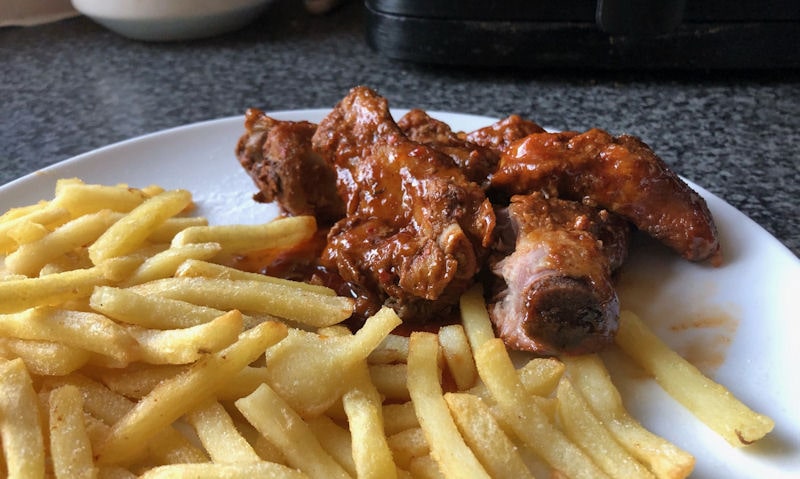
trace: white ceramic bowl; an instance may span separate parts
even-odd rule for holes
[[[138,40],[157,41],[181,40],[208,37],[241,28],[258,17],[268,7],[272,0],[71,0],[75,9],[100,24],[124,36]]]

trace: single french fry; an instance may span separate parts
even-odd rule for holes
[[[699,419],[733,446],[739,447],[748,445],[761,439],[774,428],[774,421],[766,415],[755,412],[734,396],[728,389],[704,375],[694,366],[669,347],[659,338],[635,315],[627,310],[620,313],[620,325],[616,337],[616,342],[628,356],[654,377],[659,384],[666,392],[690,411]]]
[[[66,345],[107,356],[124,363],[135,359],[138,353],[138,346],[135,340],[124,328],[103,315],[97,313],[47,308],[27,309],[20,313],[4,314],[0,315],[0,334],[22,339],[59,342]]]
[[[107,229],[89,248],[89,255],[94,264],[98,265],[107,259],[128,254],[140,247],[154,230],[168,218],[175,216],[191,204],[191,194],[184,190],[173,190],[164,192],[147,199]]]
[[[230,416],[222,405],[215,400],[210,400],[191,411],[186,415],[186,419],[195,430],[199,439],[214,462],[223,463],[256,463],[262,461],[252,447],[239,432]]]
[[[492,478],[533,478],[519,452],[517,447],[501,428],[492,415],[490,410],[480,398],[466,393],[448,393],[443,396],[451,412],[454,420],[466,443],[475,454]]]
[[[619,442],[637,459],[646,465],[660,479],[681,479],[689,476],[694,468],[695,458],[672,443],[646,429],[626,411],[619,392],[612,382],[611,378],[602,360],[596,355],[584,355],[564,358],[568,375],[572,383],[580,392],[596,416],[600,419]]]
[[[546,397],[551,395],[556,389],[566,369],[565,365],[561,360],[554,358],[532,358],[526,362],[523,366],[518,369],[520,381],[529,393],[536,396]]]
[[[482,344],[495,337],[493,327],[487,311],[482,289],[479,285],[472,287],[463,294],[460,299],[461,322],[463,326],[473,352],[477,350]]]
[[[454,380],[459,390],[464,390],[468,389],[474,385],[477,379],[477,372],[468,339],[461,324],[454,324],[441,327],[438,333],[439,340],[448,369]]]
[[[243,328],[243,321],[241,313],[235,310],[221,315],[210,322],[183,329],[158,330],[142,328],[137,326],[125,326],[126,331],[139,343],[139,360],[151,364],[186,364],[194,362],[206,355],[216,352],[236,341]]]
[[[149,295],[137,293],[133,290],[108,286],[100,286],[95,288],[90,298],[90,306],[95,310],[117,321],[153,329],[175,329],[186,328],[206,323],[222,315],[225,311],[156,295]]]
[[[87,363],[91,354],[83,349],[52,341],[29,340],[3,336],[0,340],[0,357],[4,356],[9,358],[18,357],[22,359],[30,373],[36,375],[45,375],[62,376],[75,371]]]
[[[5,360],[0,359],[0,442],[5,459],[6,471],[9,478],[32,479],[43,478],[45,474],[45,453],[37,397],[33,387],[31,378],[21,359]]]
[[[108,209],[76,218],[58,227],[51,233],[34,242],[24,244],[5,258],[5,266],[11,271],[28,276],[35,276],[46,264],[71,251],[94,242],[116,219]]]
[[[47,201],[41,200],[38,202],[33,204],[15,207],[9,209],[0,215],[0,223],[4,223],[27,215],[35,211],[40,210],[48,206],[51,202]]]
[[[195,277],[179,277],[153,281],[132,287],[133,291],[145,294],[157,294],[168,298],[181,300],[222,310],[236,309],[253,313],[268,314],[317,328],[339,323],[352,315],[354,304],[352,299],[346,297],[322,295],[299,288],[294,288],[267,282],[248,280],[235,280]]]
[[[350,478],[349,474],[324,450],[309,427],[291,407],[274,391],[267,384],[263,384],[250,395],[235,402],[236,406],[253,426],[272,443],[277,446],[286,459],[289,466],[296,468],[313,478],[327,479],[340,478]]]
[[[195,259],[200,260],[209,259],[218,254],[221,250],[221,246],[217,243],[197,243],[176,247],[171,247],[159,253],[149,257],[136,268],[126,280],[121,283],[121,286],[127,286],[139,284],[158,279],[168,278],[173,276],[180,265],[188,259]]]
[[[222,225],[202,226],[186,228],[175,236],[172,243],[174,247],[194,243],[202,243],[215,242],[222,245],[222,255],[241,254],[272,248],[288,248],[311,238],[316,230],[316,222],[313,216],[297,216],[276,219],[264,224],[248,225]]]
[[[465,443],[454,422],[444,399],[438,373],[439,342],[436,335],[430,333],[414,332],[410,338],[408,365],[408,388],[421,427],[425,434],[431,449],[431,456],[435,459],[445,476],[454,477],[490,477],[473,453]]]
[[[365,359],[356,366],[352,378],[353,383],[350,389],[343,394],[342,401],[347,416],[352,438],[352,453],[357,472],[357,477],[361,478],[392,479],[396,478],[396,467],[393,461],[392,454],[387,443],[384,431],[381,405],[382,399],[378,391],[372,383]]]
[[[208,218],[196,216],[181,217],[172,217],[167,219],[153,230],[148,237],[148,241],[155,243],[170,243],[176,234],[187,228],[195,226],[208,226]]]
[[[26,223],[33,223],[52,228],[64,223],[70,219],[70,215],[67,210],[52,203],[48,203],[39,208],[35,208],[28,213],[6,221],[0,222],[0,254],[6,254],[10,253],[16,249],[17,245],[12,236],[8,233],[20,225]]]
[[[29,221],[25,221],[17,224],[7,232],[7,236],[13,240],[18,245],[17,250],[24,245],[37,241],[51,233],[49,228],[39,223]]]
[[[475,361],[481,378],[491,393],[505,418],[505,422],[524,443],[552,467],[574,478],[608,478],[606,474],[596,466],[592,460],[560,430],[554,426],[536,401],[529,400],[529,394],[523,386],[501,339],[497,338],[484,342],[475,352]]]
[[[96,478],[99,473],[94,463],[91,446],[84,421],[83,400],[80,390],[76,386],[66,385],[51,392],[49,398],[49,417],[50,453],[56,478],[74,479],[88,478]]]
[[[52,204],[65,208],[73,218],[96,212],[100,209],[108,209],[113,211],[126,213],[131,211],[147,199],[148,195],[142,190],[121,185],[109,186],[111,185],[87,184],[79,180],[67,179],[61,179],[56,182],[55,195]]]
[[[172,379],[161,383],[139,402],[122,418],[113,426],[106,441],[97,453],[99,463],[111,464],[133,459],[139,455],[147,444],[147,440],[161,429],[209,397],[225,385],[226,379],[252,362],[268,347],[283,339],[287,333],[285,325],[273,322],[265,322],[241,334],[237,342],[217,353],[207,356],[196,363],[186,372]]]
[[[562,378],[557,390],[558,414],[562,428],[568,437],[581,448],[611,477],[634,478],[655,478],[653,474],[633,457],[623,447],[594,415],[583,397],[577,392],[568,379]]]
[[[301,472],[283,465],[270,462],[261,461],[254,463],[215,463],[193,464],[178,464],[158,466],[148,470],[139,477],[143,479],[182,479],[190,477],[196,479],[216,479],[220,478],[237,479],[251,479],[255,478],[274,479],[308,479],[306,475]]]
[[[109,283],[101,268],[94,267],[92,268],[61,272],[39,277],[4,281],[0,282],[0,313],[13,313],[38,306],[55,305],[73,299],[90,296],[93,287]]]
[[[176,269],[175,276],[184,277],[197,277],[214,278],[234,280],[251,280],[260,281],[298,288],[319,294],[330,296],[335,296],[336,292],[332,289],[321,285],[316,285],[298,281],[289,280],[268,275],[244,271],[232,267],[200,260],[196,259],[187,259]]]

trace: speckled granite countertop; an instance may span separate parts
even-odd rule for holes
[[[516,112],[552,128],[582,130],[598,125],[615,134],[629,133],[642,137],[678,172],[736,206],[800,256],[800,76],[797,72],[667,73],[481,70],[422,66],[392,61],[371,50],[365,43],[361,3],[352,0],[326,16],[307,15],[300,2],[279,0],[260,20],[243,30],[212,39],[177,43],[143,43],[124,39],[81,17],[37,27],[0,29],[0,185],[42,167],[107,144],[178,125],[239,114],[252,105],[267,110],[331,107],[355,84],[366,84],[378,90],[396,107],[414,107],[498,116]]]

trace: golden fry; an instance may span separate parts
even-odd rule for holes
[[[40,277],[0,281],[0,313],[12,313],[39,306],[55,305],[73,299],[88,297],[95,286],[109,284],[101,268],[93,267],[93,268],[62,272]]]
[[[533,478],[519,452],[517,447],[505,433],[494,418],[488,406],[479,398],[470,394],[458,393],[447,393],[444,397],[455,421],[465,441],[485,467],[491,477],[500,478]]]
[[[128,326],[124,329],[139,343],[139,360],[151,364],[186,364],[194,362],[206,355],[216,352],[233,343],[242,331],[243,327],[243,320],[241,314],[236,310],[222,315],[207,323],[183,329],[159,330],[147,329],[135,326]]]
[[[267,275],[239,270],[232,267],[200,260],[196,259],[188,259],[180,265],[175,273],[175,276],[184,277],[197,277],[214,278],[234,280],[250,280],[261,281],[296,288],[302,289],[319,294],[330,296],[335,296],[336,292],[332,289],[324,286],[311,284],[303,282],[284,279]]]
[[[191,194],[183,189],[164,192],[146,200],[108,228],[89,248],[89,255],[93,263],[98,266],[107,259],[129,254],[139,248],[153,231],[167,219],[178,214],[191,204]]]
[[[50,412],[49,410],[50,453],[56,478],[75,479],[84,478],[88,479],[97,477],[98,471],[94,463],[91,446],[84,421],[83,400],[80,390],[76,386],[66,385],[51,392],[49,398]]]
[[[344,393],[342,399],[352,437],[352,453],[357,472],[358,478],[392,479],[396,477],[396,469],[384,432],[381,404],[382,398],[371,381],[365,360],[356,365],[353,375],[353,383],[350,389]]]
[[[225,380],[260,356],[266,348],[282,339],[286,334],[286,327],[280,323],[266,322],[242,334],[236,343],[217,353],[206,357],[194,364],[187,372],[160,384],[139,402],[121,419],[114,426],[97,454],[98,462],[108,464],[133,459],[146,447],[148,439],[152,437],[161,429],[209,397],[225,385]]]
[[[117,219],[109,210],[102,210],[97,212],[78,217],[62,225],[49,234],[36,241],[21,245],[18,249],[6,257],[5,262],[7,268],[11,271],[28,276],[35,276],[48,263],[78,248],[93,242]]]
[[[212,258],[221,251],[221,246],[217,243],[198,243],[175,247],[171,247],[144,260],[120,286],[127,286],[139,284],[158,279],[168,278],[173,276],[180,265],[185,261],[189,259],[203,260]]]
[[[316,222],[313,216],[297,216],[276,219],[264,224],[248,225],[217,225],[192,227],[185,229],[176,235],[172,242],[173,246],[181,246],[193,243],[204,243],[213,242],[221,244],[223,255],[242,254],[266,249],[279,248],[289,248],[311,238],[316,229]]]
[[[281,451],[290,466],[299,469],[311,478],[330,479],[340,478],[345,479],[351,477],[322,447],[310,428],[284,400],[266,384],[262,385],[250,395],[235,402],[236,406],[254,427]]]
[[[421,427],[425,434],[431,449],[431,456],[435,459],[445,476],[450,477],[489,477],[483,467],[463,440],[451,416],[443,395],[439,379],[438,365],[439,347],[437,337],[430,333],[413,332],[410,339],[408,366],[408,388]]]
[[[486,342],[475,351],[475,359],[479,374],[497,403],[504,416],[505,421],[519,438],[555,469],[561,471],[570,477],[587,479],[608,477],[588,456],[553,425],[548,417],[535,401],[528,401],[529,394],[521,383],[504,345],[500,339],[493,339]]]
[[[59,342],[66,345],[107,356],[123,363],[134,360],[138,354],[138,346],[134,338],[121,326],[104,316],[97,313],[47,308],[36,308],[17,313],[0,315],[0,334],[23,339]]]
[[[558,387],[557,395],[558,405],[558,414],[562,428],[568,437],[586,452],[610,477],[637,478],[654,478],[655,476],[627,452],[604,426],[602,422],[594,415],[586,402],[567,379],[562,379]]]
[[[188,413],[186,417],[189,423],[196,431],[199,439],[214,462],[231,463],[253,463],[260,462],[260,459],[252,447],[245,439],[236,428],[230,416],[222,405],[214,399],[201,405]]]
[[[157,294],[168,298],[181,300],[222,310],[236,309],[253,313],[268,314],[317,328],[337,324],[351,316],[354,305],[352,298],[323,295],[297,288],[260,281],[194,277],[179,277],[153,281],[132,287],[134,291],[143,294]]]
[[[7,474],[9,478],[19,478],[32,479],[43,478],[45,474],[45,457],[44,442],[39,414],[38,402],[29,373],[20,359],[8,360],[0,359],[0,442],[4,454]]]
[[[620,316],[620,325],[615,341],[634,361],[651,374],[667,393],[682,404],[703,422],[732,445],[739,447],[749,445],[765,436],[774,428],[774,421],[770,418],[754,411],[740,401],[725,387],[705,376],[695,367],[671,349],[651,331],[647,327],[637,316],[630,312],[624,310]]]
[[[583,396],[594,413],[617,439],[634,457],[649,467],[659,479],[681,479],[689,476],[694,468],[695,458],[665,439],[647,430],[626,411],[621,397],[601,359],[596,354],[564,358],[570,380]]]
[[[84,349],[66,345],[59,342],[21,339],[13,337],[1,337],[0,342],[0,357],[12,358],[17,357],[22,359],[30,373],[37,375],[63,376],[77,370],[88,362],[91,354]]]

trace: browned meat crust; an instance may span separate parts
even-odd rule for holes
[[[669,246],[688,260],[701,261],[709,259],[714,263],[719,261],[719,240],[714,222],[703,198],[690,188],[646,145],[637,138],[626,135],[615,137],[599,129],[593,129],[581,134],[573,132],[532,134],[511,144],[504,152],[497,170],[492,179],[491,187],[508,195],[542,191],[554,196],[592,203],[625,217],[637,227]]]

